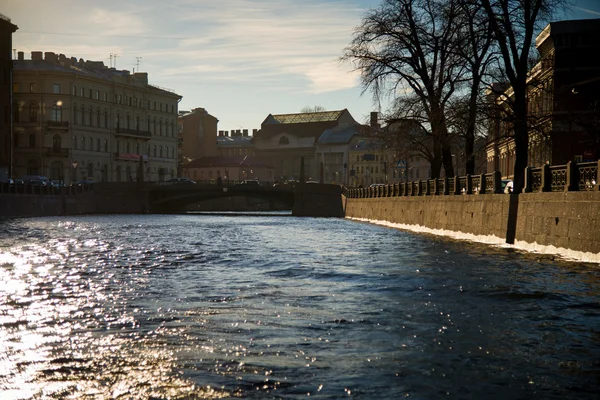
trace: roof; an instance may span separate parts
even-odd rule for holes
[[[253,136],[217,136],[217,145],[224,147],[245,147],[252,145]]]
[[[337,121],[346,109],[342,110],[318,112],[286,114],[270,114],[262,124],[292,124],[301,123],[324,122],[328,122]]]
[[[339,126],[329,129],[325,130],[318,139],[316,142],[320,144],[349,143],[352,138],[356,135],[361,134],[361,126],[357,124],[356,125],[344,126]]]
[[[248,156],[212,156],[210,157],[201,157],[193,160],[183,166],[184,169],[189,168],[229,167],[239,167],[243,166],[254,167],[260,167],[273,168],[272,161],[263,158]]]
[[[128,84],[135,85],[157,92],[181,98],[181,96],[167,89],[146,83],[147,79],[147,74],[143,73],[139,74],[138,73],[132,74],[128,71],[105,67],[103,62],[83,61],[50,61],[45,59],[35,60],[28,59],[26,60],[13,60],[13,69],[15,72],[24,71],[43,71],[73,74],[85,77],[104,80],[112,82],[117,77],[120,79],[127,79]]]

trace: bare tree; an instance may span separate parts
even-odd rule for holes
[[[425,117],[431,133],[432,160],[431,158],[432,177],[439,177],[442,164],[447,175],[454,175],[448,128],[445,113],[445,108],[466,70],[457,52],[459,28],[458,20],[459,0],[384,0],[380,7],[369,11],[358,28],[354,32],[353,40],[345,50],[341,60],[356,62],[356,69],[361,72],[363,89],[371,91],[377,101],[386,96],[396,98],[401,95],[416,96],[420,105],[410,110],[395,109],[399,118],[404,111],[409,113],[422,112],[419,118]]]
[[[466,174],[475,174],[475,163],[474,148],[477,128],[481,121],[482,107],[485,103],[485,97],[482,92],[482,88],[486,86],[484,80],[489,68],[496,60],[496,54],[492,49],[493,40],[486,14],[481,5],[467,0],[463,0],[460,5],[459,22],[461,29],[458,37],[459,45],[456,49],[467,67],[467,77],[462,81],[466,83],[467,91],[454,102],[453,113],[455,127],[464,135],[464,148],[465,168]]]
[[[303,113],[326,112],[326,108],[325,107],[320,105],[315,105],[317,106],[306,106],[302,108],[300,112]]]
[[[506,77],[511,86],[512,96],[504,98],[510,102],[512,114],[514,132],[515,152],[514,181],[513,193],[520,193],[524,186],[524,171],[528,164],[528,151],[529,139],[527,105],[527,83],[534,33],[541,28],[540,23],[548,20],[552,14],[566,4],[568,0],[476,0],[486,12],[495,41],[501,54],[501,60]]]

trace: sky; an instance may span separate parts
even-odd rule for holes
[[[25,59],[30,58],[31,51],[49,51],[87,60],[103,61],[105,65],[131,71],[148,72],[150,84],[162,87],[181,95],[180,111],[202,107],[219,120],[218,130],[257,129],[269,114],[298,113],[305,107],[321,106],[328,110],[348,109],[357,122],[367,123],[371,111],[380,111],[369,92],[363,93],[359,75],[350,63],[341,63],[339,59],[352,38],[352,33],[368,9],[378,7],[380,0],[102,0],[2,0],[0,12],[11,19],[19,28],[13,36],[13,49],[25,52]],[[573,5],[567,15],[561,15],[557,19],[600,18],[600,0],[571,0]]]

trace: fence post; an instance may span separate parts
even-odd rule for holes
[[[469,174],[467,174],[466,177],[466,190],[465,194],[467,194],[469,195],[473,193],[472,190],[472,176]]]
[[[457,176],[455,176],[454,179],[454,184],[453,193],[454,195],[458,195],[461,194],[460,185],[460,178]]]
[[[486,181],[486,175],[482,173],[480,176],[480,181],[478,194],[485,194],[487,189],[486,186],[487,186]]]
[[[449,195],[450,192],[449,187],[449,181],[447,176],[446,176],[443,178],[444,180],[443,186],[444,185],[443,195]]]
[[[524,187],[523,192],[528,193],[532,192],[532,176],[531,167],[527,166],[524,171],[525,177]]]
[[[541,187],[541,191],[544,192],[550,192],[552,189],[552,176],[549,164],[545,164],[542,168]]]
[[[576,162],[575,164],[571,161],[567,162],[566,180],[565,191],[579,191],[579,169]]]

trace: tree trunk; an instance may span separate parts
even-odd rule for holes
[[[524,177],[525,169],[528,164],[528,153],[529,139],[527,121],[527,111],[526,102],[522,100],[525,96],[520,96],[516,89],[515,92],[515,102],[514,106],[515,120],[514,132],[515,152],[514,177],[513,178],[513,193],[521,193],[524,187],[525,175]]]

